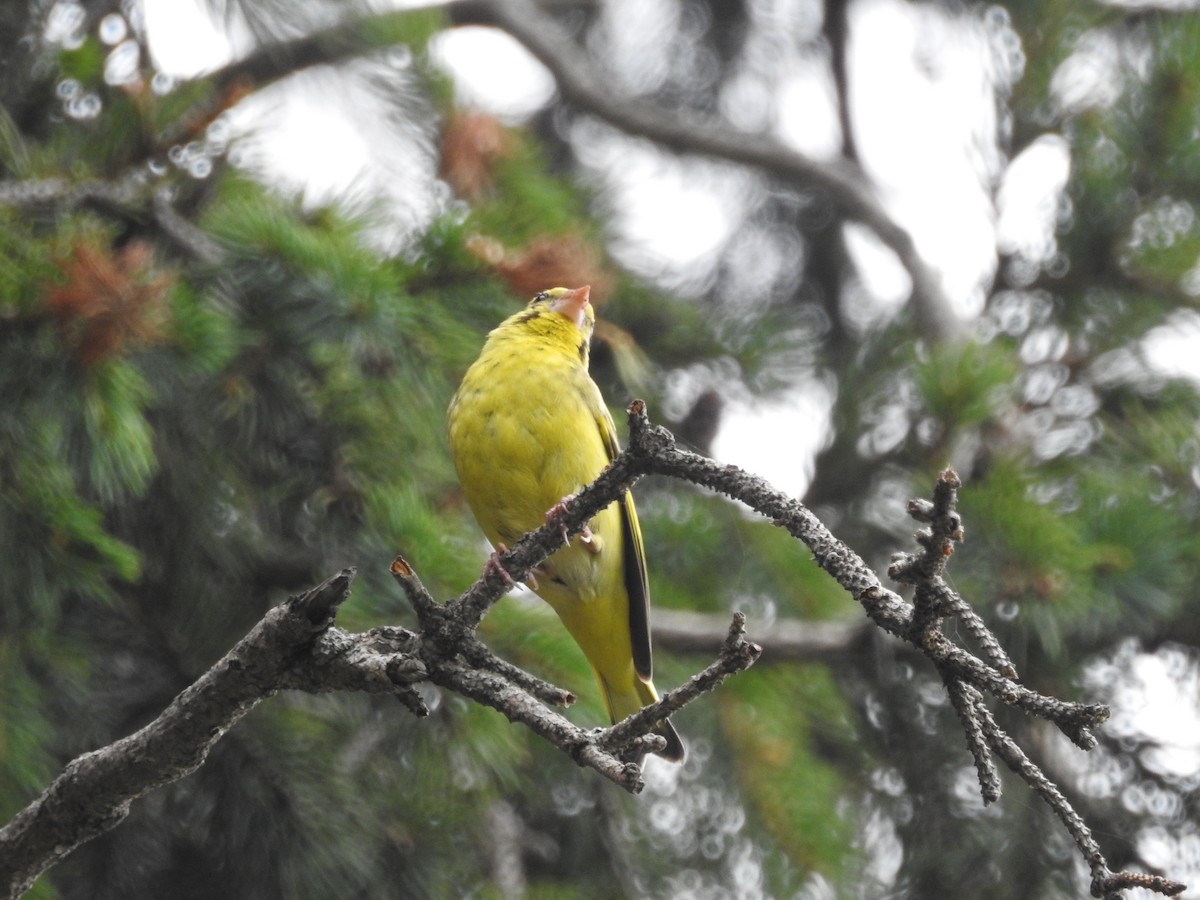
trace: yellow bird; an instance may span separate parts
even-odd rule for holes
[[[537,294],[529,304],[490,333],[479,358],[468,370],[448,409],[449,441],[459,477],[472,512],[493,546],[515,543],[523,534],[541,525],[551,508],[592,481],[619,451],[614,423],[598,388],[588,373],[589,343],[595,320],[589,285],[572,290],[558,287]],[[545,561],[529,584],[556,612],[591,664],[613,722],[619,721],[658,699],[652,680],[649,597],[642,537],[632,498],[628,493],[594,516],[587,528]],[[669,721],[658,732],[668,740],[661,757],[682,762],[685,746]]]

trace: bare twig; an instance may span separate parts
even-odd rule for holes
[[[572,756],[580,765],[589,767],[634,793],[643,788],[640,767],[626,761],[663,748],[663,738],[650,733],[664,719],[716,687],[730,675],[754,664],[762,649],[744,639],[744,616],[737,612],[716,661],[679,688],[666,693],[659,701],[607,729],[583,729],[546,707],[547,703],[566,707],[575,700],[573,695],[545,682],[496,657],[475,636],[475,628],[486,611],[512,587],[493,567],[485,567],[484,575],[460,597],[444,605],[434,604],[410,566],[398,557],[391,571],[413,605],[422,627],[423,647],[421,654],[429,680],[497,710],[514,722],[519,722]],[[514,580],[522,577],[563,544],[562,527],[576,534],[591,516],[625,492],[625,484],[609,476],[611,469],[578,494],[564,514],[524,537],[497,560]]]
[[[1079,815],[1057,788],[1025,754],[1012,738],[997,725],[990,711],[980,703],[975,708],[989,745],[1011,770],[1021,777],[1051,808],[1067,829],[1087,861],[1093,877],[1091,895],[1109,900],[1119,897],[1122,890],[1129,887],[1140,887],[1168,896],[1174,896],[1186,890],[1185,884],[1159,876],[1128,872],[1112,873],[1090,830]]]
[[[940,621],[941,616],[956,616],[999,672],[1007,678],[1014,679],[1018,677],[1013,663],[981,618],[943,579],[942,574],[957,542],[964,539],[961,520],[955,510],[956,492],[960,484],[957,474],[948,468],[936,482],[933,502],[915,499],[906,506],[909,514],[914,520],[931,524],[932,528],[917,533],[914,537],[925,549],[921,555],[897,554],[888,569],[889,576],[898,582],[916,585],[914,603],[922,613],[922,624],[913,625],[919,630]]]
[[[718,659],[683,685],[667,693],[656,703],[650,705],[610,728],[602,743],[619,749],[633,737],[645,734],[690,702],[711,691],[729,676],[747,668],[757,660],[762,651],[758,645],[745,640],[745,615],[739,612],[734,614]]]
[[[999,774],[989,752],[986,738],[976,704],[982,704],[983,698],[975,688],[956,678],[951,677],[944,680],[953,706],[963,727],[969,750],[975,762],[983,801],[987,805],[999,799],[1001,792]]]

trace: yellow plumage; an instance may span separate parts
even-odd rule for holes
[[[589,342],[594,322],[588,287],[572,290],[558,287],[542,293],[490,333],[478,360],[469,368],[448,410],[448,429],[452,453],[468,504],[492,545],[511,544],[544,521],[546,511],[593,480],[618,451],[615,428],[599,390],[588,373]],[[627,494],[593,517],[586,532],[550,556],[536,572],[536,592],[553,607],[591,664],[614,723],[658,699],[652,683],[648,590],[641,533],[631,495]],[[685,748],[668,721],[660,732],[669,742],[661,756],[681,761]]]

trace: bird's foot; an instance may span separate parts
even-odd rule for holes
[[[515,582],[511,576],[500,562],[499,555],[509,552],[505,544],[499,543],[489,557],[484,566],[484,576],[491,574],[496,574],[506,583],[510,586],[515,586]]]
[[[546,522],[557,522],[564,545],[569,544],[569,534],[566,526],[562,519],[568,512],[570,502],[575,499],[576,494],[569,494],[564,497],[544,514]],[[586,525],[584,531],[587,532]]]
[[[570,539],[567,527],[561,520],[568,511],[569,503],[575,499],[576,494],[571,494],[564,497],[544,515],[547,522],[557,522],[561,533],[564,545],[569,545]],[[584,524],[579,536],[584,547],[593,553],[599,553],[601,549],[601,543],[599,539],[591,530],[588,524]]]
[[[529,572],[525,579],[525,583],[528,588],[534,591],[538,591],[539,583],[535,573],[547,574],[545,569],[539,566]]]
[[[580,538],[583,545],[587,550],[595,554],[601,553],[601,542],[598,536],[594,535],[586,524],[580,534]]]

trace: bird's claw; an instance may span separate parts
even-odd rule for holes
[[[503,566],[499,560],[499,556],[508,552],[508,548],[502,543],[496,545],[496,549],[491,554],[485,564],[484,569],[484,576],[491,574],[498,575],[504,582],[510,586],[515,586],[515,582],[511,576]]]
[[[569,494],[563,498],[545,513],[545,520],[548,522],[557,522],[564,545],[568,545],[570,538],[567,527],[561,519],[568,513],[568,506],[571,501],[575,499],[576,494]]]
[[[534,591],[538,591],[539,583],[534,571],[545,574],[545,570],[540,567],[528,573],[525,579],[525,583],[528,588]]]
[[[570,544],[570,536],[568,530],[562,519],[568,511],[568,504],[576,498],[577,494],[569,494],[548,510],[545,515],[546,522],[557,522],[565,546]],[[593,533],[588,524],[584,524],[580,532],[580,540],[584,547],[592,553],[599,553],[601,548],[600,542]]]
[[[601,545],[599,540],[591,531],[586,524],[580,534],[581,541],[586,549],[593,553],[599,553],[601,549]]]

